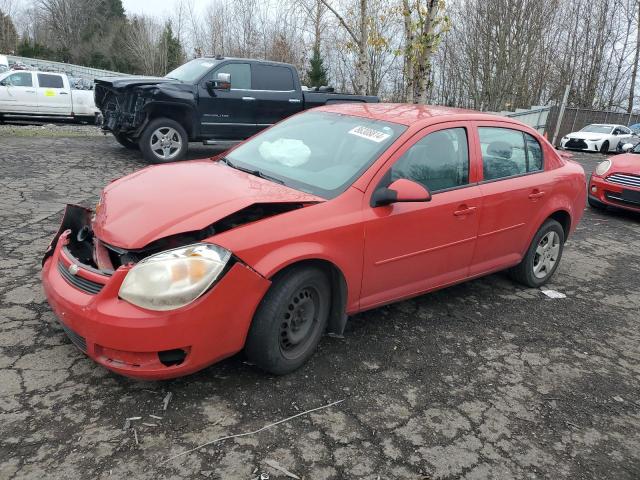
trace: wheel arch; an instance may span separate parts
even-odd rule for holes
[[[348,286],[346,278],[342,270],[333,262],[325,258],[313,257],[295,259],[272,272],[266,278],[272,282],[279,276],[292,269],[308,267],[314,267],[319,268],[326,273],[330,282],[331,290],[331,304],[328,325],[328,332],[341,336],[343,333],[347,318],[346,312],[348,293]]]
[[[572,223],[571,214],[565,209],[558,209],[552,213],[544,220],[540,226],[549,219],[553,219],[557,221],[563,227],[565,242],[567,239],[571,231]]]
[[[158,118],[168,118],[177,122],[185,129],[189,138],[191,139],[195,137],[197,133],[195,130],[196,124],[194,117],[194,112],[192,108],[186,105],[176,105],[175,103],[165,102],[153,102],[148,105],[147,110],[147,120],[149,122]]]

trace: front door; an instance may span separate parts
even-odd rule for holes
[[[3,85],[0,85],[0,112],[19,113],[38,114],[38,105],[36,91],[32,72],[19,71],[11,74],[3,79]]]
[[[506,128],[504,124],[487,122],[478,126],[478,134],[483,176],[480,186],[483,197],[483,209],[480,219],[477,244],[470,272],[473,276],[503,268],[518,263],[531,239],[529,233],[535,226],[531,224],[539,217],[551,195],[554,182],[553,175],[544,171],[543,151],[541,145],[532,135],[516,129]]]
[[[199,84],[199,109],[202,135],[207,138],[221,140],[239,140],[247,138],[257,132],[255,118],[256,98],[251,89],[251,65],[247,63],[225,63],[206,75]],[[214,81],[219,73],[228,73],[231,78],[231,88],[227,90],[209,90],[206,86],[206,81]]]
[[[482,204],[480,191],[475,182],[475,172],[469,147],[470,132],[465,123],[455,122],[429,128],[413,137],[408,144],[397,152],[369,188],[371,194],[382,184],[388,184],[399,178],[406,178],[420,183],[430,191],[432,198],[430,202],[395,203],[388,206],[376,207],[365,206],[365,244],[363,277],[361,295],[361,308],[369,308],[457,282],[467,277],[476,239]]]

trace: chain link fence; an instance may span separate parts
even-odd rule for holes
[[[636,123],[640,123],[640,113],[631,114],[620,112],[609,111],[572,107],[566,107],[556,139],[556,145],[559,145],[561,139],[568,134],[579,130],[587,125],[595,123],[606,124],[618,124],[628,126]],[[551,141],[555,131],[560,109],[558,106],[552,107],[547,120],[545,132]]]

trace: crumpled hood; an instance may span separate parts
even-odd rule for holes
[[[174,79],[163,77],[137,76],[115,76],[113,77],[103,77],[95,80],[96,84],[118,89],[126,87],[144,85],[153,85],[163,83],[181,83]]]
[[[290,202],[294,203],[319,202],[324,199],[233,169],[225,164],[210,160],[200,160],[148,167],[111,183],[104,190],[93,221],[93,231],[100,240],[114,246],[126,249],[139,249],[156,240],[175,234],[200,230],[229,215],[253,204]]]
[[[567,135],[567,137],[571,138],[589,140],[596,140],[604,138],[611,134],[600,133],[588,132],[573,132]]]
[[[640,176],[640,154],[626,153],[627,154],[618,155],[609,159],[613,162],[611,167],[605,176],[608,176],[614,173],[623,173]]]

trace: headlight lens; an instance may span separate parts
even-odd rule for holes
[[[595,142],[600,142],[598,141],[602,140],[602,138],[592,138],[594,139],[590,139],[590,141]]]
[[[179,308],[192,302],[204,293],[216,280],[222,272],[231,256],[229,251],[216,245],[201,243],[166,251],[146,258],[133,267],[126,276],[120,288],[119,293],[120,298],[137,306],[152,310],[164,311]]]
[[[598,164],[598,165],[595,170],[596,175],[601,176],[603,176],[610,168],[612,164],[611,160],[606,160]]]

